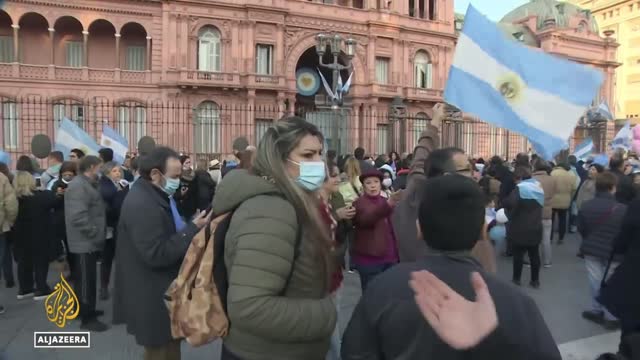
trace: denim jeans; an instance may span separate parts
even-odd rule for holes
[[[545,265],[550,265],[552,262],[552,251],[551,240],[552,224],[552,220],[542,220],[543,232],[541,244],[542,262]]]
[[[585,255],[585,262],[590,289],[590,293],[592,304],[592,311],[604,313],[605,320],[616,320],[616,318],[603,307],[596,299],[599,294],[601,284],[607,264],[608,259],[599,258],[593,256]],[[619,264],[620,263],[612,262],[607,276],[607,280],[611,276]]]
[[[385,263],[387,264],[364,265],[354,264],[354,268],[358,273],[360,277],[361,286],[363,294],[366,289],[367,284],[376,276],[385,271],[394,265],[396,265],[392,263]]]
[[[341,313],[340,308],[342,288],[341,286],[333,295],[333,300],[336,307],[337,316],[335,328],[331,338],[330,348],[328,353],[325,360],[340,360],[341,344],[340,319]]]

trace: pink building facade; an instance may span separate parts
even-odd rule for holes
[[[0,108],[3,124],[0,137],[3,149],[15,154],[28,153],[32,136],[43,132],[53,139],[60,119],[67,117],[98,139],[103,123],[109,124],[128,138],[133,151],[140,136],[152,136],[158,142],[186,152],[212,157],[230,153],[233,138],[244,135],[255,144],[270,123],[287,114],[299,114],[316,123],[327,134],[331,147],[347,153],[360,145],[373,154],[411,150],[420,131],[428,124],[434,103],[441,102],[461,20],[453,13],[453,0],[337,0],[333,1],[267,0],[181,1],[140,0],[136,1],[97,1],[8,0],[0,13]],[[608,77],[600,95],[612,105],[616,42],[600,38],[585,13],[568,22],[542,20],[535,15],[507,17],[506,33],[549,52],[601,68]],[[316,38],[319,33],[334,34],[357,41],[352,59],[340,52],[339,63],[352,65],[353,82],[342,110],[329,110],[322,87],[309,96],[300,95],[298,71],[318,68]],[[504,152],[504,133],[480,123],[453,124],[444,132],[447,143],[464,147],[471,153],[485,156]],[[507,153],[526,150],[527,142],[507,135]],[[402,101],[402,110],[392,112],[394,99]],[[345,83],[351,71],[341,71]],[[332,73],[323,71],[330,83]]]

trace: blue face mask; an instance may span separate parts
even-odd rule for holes
[[[163,189],[169,196],[173,196],[177,190],[180,186],[180,179],[174,179],[165,177],[165,184]]]
[[[296,180],[297,184],[303,188],[308,191],[315,191],[319,189],[325,181],[326,177],[326,170],[325,163],[321,161],[310,161],[296,162],[292,160],[288,160],[291,162],[299,166],[300,173]]]

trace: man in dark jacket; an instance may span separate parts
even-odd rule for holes
[[[102,311],[96,311],[97,281],[97,254],[104,249],[106,233],[106,212],[104,202],[97,188],[98,174],[101,163],[100,159],[94,156],[86,156],[79,161],[78,174],[69,184],[64,196],[65,218],[66,228],[69,250],[74,256],[76,274],[73,274],[76,293],[79,297],[80,305],[81,328],[98,332],[107,330],[107,326],[97,320],[97,316],[102,315]]]
[[[422,237],[430,249],[430,254],[412,263],[402,263],[388,270],[372,281],[354,311],[343,338],[342,355],[343,360],[368,359],[428,359],[449,360],[470,358],[477,359],[501,359],[506,357],[501,348],[482,347],[466,351],[456,350],[440,338],[431,326],[426,324],[414,300],[414,294],[408,283],[413,272],[426,270],[438,277],[450,287],[467,299],[472,299],[475,294],[469,280],[472,272],[480,272],[494,298],[498,321],[496,333],[506,343],[512,344],[523,351],[508,354],[509,359],[561,360],[559,351],[540,313],[532,299],[509,284],[483,271],[469,254],[477,241],[484,226],[485,199],[480,189],[472,179],[458,175],[449,175],[427,180],[419,209],[419,224]],[[465,226],[459,226],[462,218]]]
[[[115,324],[126,324],[128,333],[134,335],[138,344],[145,347],[145,359],[180,359],[180,341],[172,338],[168,313],[162,297],[172,281],[176,278],[184,256],[192,239],[211,217],[203,212],[195,216],[193,221],[185,224],[178,213],[177,207],[172,197],[180,185],[181,164],[177,152],[160,146],[141,159],[139,172],[141,177],[132,188],[123,203],[118,230],[118,244],[116,248],[117,263],[115,276],[114,307],[113,320]]]
[[[374,166],[367,160],[365,160],[365,149],[361,147],[359,147],[354,150],[354,156],[359,163],[360,167],[361,173],[364,173],[374,168]]]
[[[610,159],[609,165],[611,173],[615,175],[617,179],[615,197],[617,201],[623,204],[628,205],[635,197],[635,190],[633,186],[633,179],[624,173],[625,167],[625,162],[621,155],[617,154]]]
[[[614,245],[614,241],[619,234],[627,206],[616,201],[614,197],[618,180],[612,172],[604,172],[596,176],[596,197],[584,203],[581,208],[578,215],[578,229],[583,239],[581,250],[585,257],[585,261],[592,299],[592,309],[583,312],[582,317],[602,325],[609,329],[614,329],[618,327],[618,320],[602,306],[596,299],[599,294],[602,280]],[[612,274],[619,263],[617,257],[611,264],[608,275]]]

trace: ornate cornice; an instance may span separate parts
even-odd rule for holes
[[[305,16],[297,16],[287,16],[285,20],[286,23],[291,26],[297,26],[311,28],[315,28],[321,30],[327,30],[343,32],[358,32],[362,33],[367,32],[368,28],[367,25],[338,21],[327,19],[316,18]]]
[[[128,10],[120,8],[107,8],[95,6],[88,6],[72,3],[74,2],[53,2],[33,0],[11,0],[11,2],[15,3],[44,6],[55,8],[60,8],[69,9],[90,11],[95,12],[100,12],[120,14],[139,16],[153,17],[154,14],[151,12],[145,12],[133,10]],[[149,1],[139,0],[140,2],[159,3],[158,1]]]

